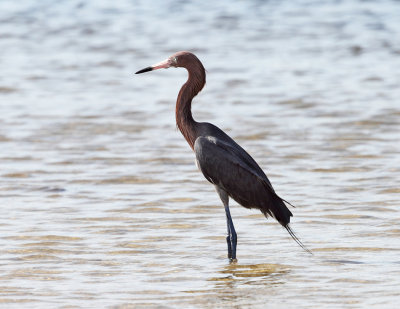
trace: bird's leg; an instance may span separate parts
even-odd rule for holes
[[[227,236],[226,238],[228,250],[228,258],[231,259],[232,259],[232,249],[230,233],[230,229],[228,219],[227,220]]]
[[[227,202],[224,206],[226,214],[228,230],[227,243],[228,241],[228,259],[229,257],[231,261],[236,261],[236,254],[237,240],[237,236],[233,223],[230,213],[229,206]]]
[[[228,258],[232,261],[236,261],[236,253],[237,239],[237,235],[234,227],[229,208],[229,197],[227,193],[223,190],[216,186],[215,186],[218,193],[224,205],[226,215],[227,225],[227,237],[226,237],[228,249]]]

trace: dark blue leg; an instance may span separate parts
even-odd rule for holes
[[[228,259],[229,257],[232,261],[236,259],[236,254],[237,240],[237,236],[233,223],[230,213],[229,207],[226,203],[226,205],[224,205],[226,214],[228,230],[227,243],[228,241]]]
[[[223,190],[216,186],[215,186],[218,193],[224,205],[226,215],[227,225],[227,237],[226,237],[228,249],[228,258],[232,261],[236,261],[237,236],[232,220],[229,208],[229,197],[227,193]]]
[[[231,259],[232,257],[232,252],[231,239],[229,229],[229,223],[228,226],[228,236],[226,238],[228,250],[228,258]]]

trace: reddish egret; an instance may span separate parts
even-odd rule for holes
[[[188,72],[188,79],[179,92],[176,104],[176,118],[177,126],[195,153],[197,165],[207,180],[213,184],[222,201],[225,209],[227,224],[227,234],[228,257],[231,261],[236,260],[237,235],[232,220],[229,208],[229,196],[241,205],[247,208],[258,208],[266,217],[272,216],[284,227],[295,241],[305,250],[311,253],[300,241],[289,226],[290,218],[292,214],[285,203],[289,203],[278,196],[264,172],[250,155],[230,137],[220,129],[212,124],[204,122],[197,122],[192,118],[191,107],[192,99],[201,91],[205,84],[206,80],[205,70],[202,64],[196,56],[190,52],[182,51],[175,54],[161,62],[136,72],[138,74],[163,68],[176,67],[184,67]]]

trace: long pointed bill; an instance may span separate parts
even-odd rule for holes
[[[136,72],[135,74],[138,74],[147,72],[163,68],[169,68],[171,64],[169,60],[170,59],[167,59],[163,61],[151,66],[145,68]]]

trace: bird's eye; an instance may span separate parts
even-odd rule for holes
[[[178,60],[177,57],[174,57],[173,60],[175,63],[176,64]]]

